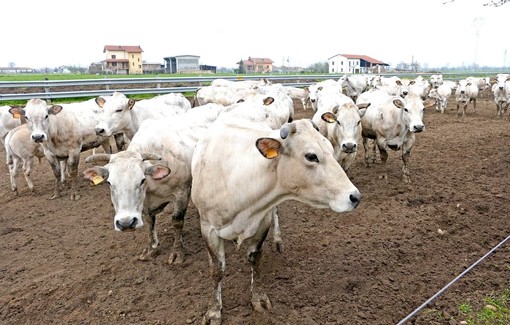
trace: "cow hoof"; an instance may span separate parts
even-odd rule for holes
[[[270,310],[272,309],[272,305],[268,297],[265,293],[253,293],[251,302],[253,307],[255,311],[259,312],[263,312],[266,310]]]
[[[274,247],[276,251],[276,252],[281,253],[284,251],[284,244],[282,240],[275,240],[274,243]]]
[[[168,264],[172,265],[173,264],[181,264],[184,262],[185,258],[185,254],[182,252],[172,252],[169,257],[168,262]]]
[[[81,197],[81,195],[76,194],[72,194],[74,195],[71,195],[71,199],[72,201],[76,201],[80,199]]]
[[[144,250],[139,257],[139,260],[143,261],[147,261],[152,259],[158,255],[159,254],[159,250],[157,249],[147,249],[149,248],[145,249]]]
[[[60,197],[60,194],[55,193],[48,199],[52,200],[56,199]]]

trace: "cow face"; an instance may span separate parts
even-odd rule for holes
[[[97,97],[96,102],[103,110],[103,116],[101,121],[96,125],[95,130],[97,135],[106,136],[110,136],[113,134],[119,133],[127,129],[131,122],[131,114],[130,110],[134,107],[135,101],[127,98],[123,93],[115,92],[107,101],[102,97]]]
[[[31,140],[37,143],[41,143],[48,140],[48,136],[50,125],[50,116],[55,115],[61,112],[62,106],[58,105],[54,105],[49,108],[45,101],[40,99],[32,99],[28,101],[26,106],[24,110],[19,109],[11,110],[11,113],[16,114],[20,114],[24,116],[27,121],[27,125],[31,132]]]
[[[399,100],[395,100],[394,104],[402,110],[402,116],[405,123],[408,127],[408,131],[414,133],[418,133],[424,131],[425,127],[423,120],[423,115],[425,107],[422,100],[418,95],[411,94],[405,97],[405,101]]]
[[[143,221],[142,216],[148,183],[149,182],[157,181],[169,175],[170,171],[168,167],[160,165],[152,165],[146,162],[145,159],[154,159],[154,156],[144,156],[138,153],[130,151],[123,151],[110,156],[109,163],[103,167],[98,167],[90,168],[84,171],[84,177],[94,182],[102,182],[96,177],[100,176],[110,186],[111,200],[115,210],[114,223],[114,229],[118,231],[133,230],[143,226]]]
[[[277,166],[278,184],[289,193],[292,198],[318,208],[330,208],[336,212],[342,212],[349,211],[357,207],[361,198],[361,194],[351,182],[333,155],[333,148],[330,142],[316,130],[311,122],[307,120],[300,120],[284,125],[280,131],[281,140],[279,145],[273,145],[269,148],[275,148],[267,158],[272,157],[277,154],[278,158],[275,162]]]

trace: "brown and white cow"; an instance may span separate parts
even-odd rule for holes
[[[350,211],[357,207],[362,195],[351,182],[334,157],[333,148],[328,140],[320,134],[310,120],[299,120],[283,125],[281,129],[274,130],[264,124],[238,120],[234,123],[226,120],[218,120],[211,125],[207,135],[199,141],[192,159],[192,199],[200,214],[201,231],[208,250],[211,272],[214,284],[208,309],[202,323],[221,324],[222,297],[221,288],[225,267],[225,241],[234,241],[238,248],[245,240],[248,245],[248,258],[252,265],[251,298],[253,307],[259,311],[272,306],[269,298],[260,290],[259,265],[263,244],[271,224],[271,210],[286,200],[296,200],[317,208],[328,208],[336,212]]]
[[[79,199],[76,183],[80,154],[83,151],[102,146],[106,153],[111,151],[108,137],[96,136],[94,129],[99,120],[101,112],[94,99],[82,102],[48,106],[44,100],[38,99],[30,99],[24,109],[11,107],[10,112],[14,115],[22,115],[26,118],[32,141],[43,144],[45,156],[50,164],[55,178],[55,189],[51,199],[60,197],[62,188],[62,174],[61,161],[66,162],[71,182],[71,200]]]

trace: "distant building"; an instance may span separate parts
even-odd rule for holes
[[[164,65],[159,63],[142,63],[142,69],[144,74],[155,74],[164,73]]]
[[[177,55],[179,56],[167,57],[164,58],[165,62],[165,67],[164,69],[165,73],[173,74],[178,73],[195,73],[200,71],[200,67],[199,62],[200,56],[192,55]]]
[[[365,55],[343,54],[338,54],[328,59],[329,73],[382,73],[389,64],[388,64]]]
[[[0,74],[9,74],[28,73],[34,73],[35,71],[34,69],[27,67],[0,67]]]
[[[275,62],[268,58],[252,58],[250,57],[246,60],[242,60],[244,67],[246,73],[271,73],[273,69],[273,63]],[[239,65],[240,63],[241,62],[236,63]]]
[[[103,51],[107,57],[103,62],[103,73],[118,74],[143,74],[142,63],[142,50],[140,46],[105,45]]]

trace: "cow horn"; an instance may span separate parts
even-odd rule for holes
[[[142,156],[142,160],[162,160],[162,158],[161,156],[157,154],[147,153],[142,153],[141,156]]]
[[[295,133],[296,131],[296,124],[294,123],[285,123],[280,130],[280,137],[285,140],[290,133]]]
[[[86,158],[85,161],[87,163],[107,162],[109,161],[111,155],[110,154],[102,153],[100,154],[94,154]]]

